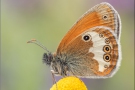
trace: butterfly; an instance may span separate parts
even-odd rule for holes
[[[105,78],[112,77],[119,68],[121,60],[121,49],[120,42],[121,26],[121,22],[120,17],[118,13],[109,3],[104,2],[95,6],[86,12],[73,26],[67,33],[61,41],[55,53],[50,52],[45,48],[47,52],[48,53],[44,53],[43,57],[43,61],[52,68],[51,69],[51,70],[53,74],[59,75],[65,77],[69,75],[73,76],[89,78]],[[31,41],[28,42],[34,42],[35,40]]]

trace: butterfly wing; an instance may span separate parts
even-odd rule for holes
[[[120,35],[120,28],[121,30],[120,23],[121,23],[120,20],[119,14],[117,12],[111,5],[105,2],[100,4],[99,4],[95,6],[92,8],[81,17],[73,26],[64,37],[60,43],[57,50],[59,52],[61,52],[63,48],[64,50],[66,46],[79,35],[88,29],[93,27],[100,26],[105,26],[111,28],[111,29],[116,35],[117,39],[119,39]]]
[[[118,69],[119,65],[119,49],[120,48],[119,43],[117,40],[116,35],[111,31],[113,30],[107,27],[98,26],[100,27],[96,27],[88,29],[84,32],[78,36],[73,40],[72,40],[63,52],[61,52],[61,56],[64,57],[66,57],[66,60],[65,58],[68,68],[68,69],[71,75],[73,75],[81,77],[89,77],[87,78],[96,77],[108,77],[112,76],[117,69]]]
[[[91,9],[85,14],[82,17],[79,21],[77,21],[71,29],[65,36],[60,43],[60,44],[56,52],[56,55],[63,58],[61,59],[64,60],[65,60],[67,64],[70,74],[77,76],[84,77],[107,77],[112,76],[117,69],[119,65],[120,59],[120,48],[119,44],[120,30],[120,19],[118,14],[115,10],[110,4],[106,3],[102,3],[98,5],[97,5]]]

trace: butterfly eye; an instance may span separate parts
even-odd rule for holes
[[[83,40],[86,41],[86,42],[91,40],[91,36],[88,34],[83,36]]]
[[[110,41],[107,37],[105,40],[106,45],[107,44],[111,43],[110,42]]]
[[[106,20],[108,19],[108,15],[103,15],[103,19]]]
[[[111,47],[109,45],[105,45],[103,48],[103,51],[107,53],[110,53],[111,51]]]
[[[104,54],[103,59],[107,62],[109,62],[111,59],[111,55],[109,54]]]
[[[104,36],[101,32],[99,35],[100,38],[104,38]]]

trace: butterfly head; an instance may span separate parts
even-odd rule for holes
[[[52,70],[51,69],[52,73],[54,73],[56,75],[67,76],[67,72],[68,68],[67,70],[67,64],[65,60],[62,60],[65,58],[59,57],[57,55],[50,53],[44,53],[43,55],[43,59],[42,59],[44,63],[47,63],[45,64],[50,66]]]
[[[50,66],[52,61],[53,61],[53,55],[50,53],[44,53],[43,55],[43,59],[42,59],[44,63],[47,63],[45,64]]]

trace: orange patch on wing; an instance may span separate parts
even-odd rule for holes
[[[112,9],[113,8],[111,8],[107,5],[101,5],[101,6],[94,8],[90,11],[85,14],[84,15],[80,20],[75,23],[75,24],[68,32],[64,37],[60,43],[58,49],[58,51],[61,51],[61,48],[63,48],[71,42],[69,41],[72,41],[75,37],[79,35],[85,31],[91,28],[98,26],[105,26],[111,28],[114,32],[114,30],[116,26],[115,27],[114,13],[111,12],[113,12]],[[102,11],[100,11],[101,8],[105,8],[106,10],[104,11],[108,13],[108,20],[103,20],[103,15]]]

